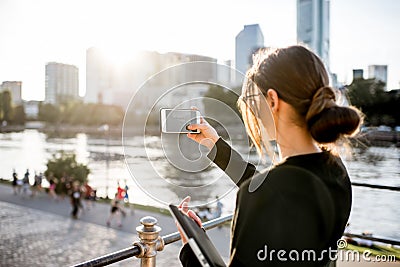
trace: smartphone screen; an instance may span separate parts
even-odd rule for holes
[[[191,124],[198,124],[200,120],[200,112],[196,110],[186,109],[161,109],[161,120],[162,132],[167,133],[196,133],[196,131],[191,131],[187,129],[187,126]]]

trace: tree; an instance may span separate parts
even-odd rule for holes
[[[366,116],[366,122],[372,125],[378,125],[382,124],[394,126],[395,123],[400,123],[396,116],[396,104],[397,108],[400,103],[387,93],[384,89],[385,83],[378,81],[374,79],[354,79],[352,83],[348,87],[348,95],[352,104],[361,110]]]
[[[124,110],[119,106],[100,104],[85,104],[79,101],[72,101],[57,106],[50,104],[42,104],[39,108],[39,119],[52,124],[55,123],[60,123],[74,125],[82,125],[99,126],[105,124],[114,125],[118,125],[122,124],[124,114]]]
[[[22,125],[24,124],[26,120],[26,116],[25,112],[24,107],[23,105],[18,105],[20,106],[16,106],[13,110],[13,114],[12,121],[13,124]]]
[[[48,103],[44,104],[41,103],[39,106],[39,110],[38,119],[42,121],[51,123],[55,123],[60,121],[60,118],[61,112],[59,108],[53,105]]]
[[[47,169],[44,173],[46,177],[54,176],[60,178],[66,174],[70,176],[75,180],[79,181],[81,183],[87,182],[87,177],[90,172],[87,166],[83,164],[77,163],[75,154],[66,154],[63,152],[54,155],[47,163]]]
[[[203,102],[205,110],[205,115],[209,117],[214,118],[228,122],[235,122],[235,117],[233,113],[232,115],[232,110],[239,115],[241,119],[240,113],[237,106],[237,102],[239,95],[239,87],[232,90],[229,90],[220,86],[215,85],[211,85],[207,91],[204,96]],[[231,109],[221,109],[221,105],[226,105]],[[213,124],[212,122],[209,123]],[[212,101],[209,100],[212,99]]]
[[[12,103],[11,92],[7,90],[5,91],[3,91],[1,95],[1,106],[2,120],[5,121],[10,122],[12,117],[13,108],[12,107]]]

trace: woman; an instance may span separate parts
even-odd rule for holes
[[[111,221],[112,221],[115,216],[116,218],[118,227],[121,228],[122,226],[121,214],[124,215],[125,213],[122,208],[120,204],[120,200],[118,197],[118,193],[116,193],[114,198],[111,202],[111,205],[110,214],[106,222],[107,226],[111,226]]]
[[[188,137],[210,148],[209,158],[228,174],[239,187],[232,226],[230,266],[324,266],[329,264],[337,247],[337,242],[341,237],[350,214],[351,204],[351,184],[346,170],[340,158],[335,155],[331,149],[336,142],[355,133],[358,129],[361,122],[360,114],[355,108],[338,106],[335,102],[336,96],[329,84],[328,74],[321,60],[312,52],[301,46],[292,46],[287,48],[260,51],[256,57],[254,64],[246,75],[248,81],[243,87],[242,94],[238,102],[247,131],[260,155],[274,150],[268,146],[273,140],[280,152],[280,160],[267,172],[258,173],[253,165],[242,160],[241,156],[233,150],[221,139],[213,128],[203,120],[200,124],[189,126],[191,130],[200,130],[201,134],[188,134]],[[200,266],[189,246],[185,244],[180,253],[180,258],[183,266]],[[194,219],[201,225],[201,221],[187,207],[190,198],[185,198],[180,205],[181,210]]]

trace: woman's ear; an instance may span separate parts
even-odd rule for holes
[[[268,89],[267,94],[267,101],[269,105],[272,112],[277,112],[279,108],[279,98],[277,92],[273,89]]]

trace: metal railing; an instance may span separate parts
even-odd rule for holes
[[[140,220],[142,225],[136,228],[140,239],[139,241],[134,242],[132,246],[113,253],[108,254],[79,264],[73,265],[73,267],[93,267],[106,266],[135,256],[141,259],[141,267],[156,267],[156,259],[157,251],[162,251],[166,245],[173,243],[181,239],[179,232],[175,232],[161,237],[159,235],[161,228],[156,225],[157,221],[154,217],[146,216]],[[203,223],[203,229],[208,230],[217,227],[231,220],[233,215],[232,214],[224,216]]]
[[[132,246],[88,261],[71,266],[74,267],[93,267],[106,266],[135,256],[136,257],[141,259],[140,267],[155,267],[157,252],[163,250],[166,245],[173,243],[181,239],[179,232],[175,232],[164,236],[159,236],[159,232],[161,231],[161,227],[157,226],[157,219],[147,215],[140,220],[141,225],[136,228],[140,240],[133,243]],[[387,238],[362,235],[349,233],[345,233],[342,235],[351,238],[356,238],[383,243],[400,246],[400,241]],[[203,223],[203,229],[208,230],[217,227],[231,220],[234,215],[230,214]],[[352,183],[353,186],[356,186],[387,190],[400,191],[400,187],[396,187],[358,183]]]

